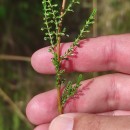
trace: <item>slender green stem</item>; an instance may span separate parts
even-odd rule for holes
[[[52,37],[50,28],[48,22],[47,17],[48,19],[47,8],[47,2],[46,1],[43,3],[44,7],[43,5],[45,13],[44,12],[45,19],[44,17],[46,28],[47,26],[48,36],[49,36],[51,45],[53,45],[53,39],[52,41],[53,38]]]

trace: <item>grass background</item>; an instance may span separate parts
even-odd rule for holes
[[[42,26],[42,7],[41,0],[34,1],[34,0],[29,1],[23,0],[0,0],[0,130],[30,130],[34,127],[27,121],[25,113],[26,106],[29,100],[35,95],[42,92],[52,89],[54,85],[54,75],[44,75],[36,73],[32,68],[30,62],[30,58],[33,53],[37,50],[43,47],[48,46],[48,43],[43,41],[44,34],[39,30]],[[71,36],[67,39],[63,38],[63,42],[72,41],[77,34],[84,21],[89,15],[93,7],[97,7],[97,17],[96,22],[90,33],[85,37],[92,37],[113,34],[130,33],[130,1],[128,0],[81,0],[80,6],[75,6],[75,14],[68,14],[64,22],[64,26],[68,27],[68,32]],[[66,74],[66,78],[74,80],[76,77],[76,72],[71,74]],[[86,78],[90,78],[93,76],[93,72],[88,74],[84,74]],[[60,0],[54,0],[58,3],[60,3]],[[97,74],[102,74],[101,72]],[[16,57],[21,56],[23,57]]]

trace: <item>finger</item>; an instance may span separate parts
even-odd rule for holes
[[[50,125],[49,130],[129,130],[130,128],[130,116],[102,116],[90,114],[64,114],[62,115],[61,115],[57,117],[52,121]]]
[[[51,120],[58,115],[57,108],[57,95],[56,90],[51,90],[51,91],[40,94],[36,96],[29,102],[27,106],[26,111],[27,116],[31,123],[35,124],[36,125],[43,124],[51,122],[49,121]]]
[[[106,36],[95,38],[79,41],[80,47],[76,49],[77,54],[74,56],[69,58],[69,60],[64,62],[62,65],[62,67],[66,68],[67,71],[71,71],[86,72],[98,71],[115,70],[120,72],[129,73],[130,75],[130,59],[129,61],[130,53],[130,34],[126,34],[124,35],[120,35]],[[48,74],[53,74],[55,73],[55,69],[51,61],[52,55],[49,51],[48,53],[48,47],[41,49],[36,52],[33,54],[31,62],[34,69],[39,72],[41,73]],[[61,49],[62,53],[63,54],[69,47],[71,43],[67,43],[69,44],[63,44]]]
[[[43,124],[38,126],[33,130],[48,130],[49,128],[49,124]]]
[[[130,115],[130,111],[125,111],[115,110],[117,111],[108,112],[97,114],[100,115],[113,116],[126,116]],[[43,124],[38,126],[33,130],[48,130],[49,129],[49,125],[51,124]]]
[[[114,111],[106,112],[97,114],[100,115],[106,115],[109,116],[107,115],[112,116],[128,116],[129,115],[130,117],[130,111],[124,111],[120,110],[116,110]]]
[[[130,111],[123,111],[117,110],[115,111],[108,112],[97,114],[100,115],[113,116],[126,116],[130,115]],[[43,124],[38,126],[33,130],[48,130],[49,129],[49,125],[51,124]]]
[[[78,89],[82,91],[83,95],[79,96],[77,99],[73,99],[69,101],[66,105],[64,109],[64,113],[70,112],[74,112],[101,113],[116,110],[121,110],[130,111],[130,84],[129,75],[119,74],[109,74],[111,75],[102,76],[95,78],[89,85],[90,80],[83,81],[81,87]],[[27,107],[27,111],[26,112],[29,119],[32,123],[36,124],[49,123],[54,117],[58,115],[57,108],[57,94],[56,90],[52,90],[52,91],[47,92],[36,96],[31,100]]]

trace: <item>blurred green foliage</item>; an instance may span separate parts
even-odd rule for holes
[[[130,1],[128,0],[107,0],[105,1],[101,0],[101,3],[103,4],[99,4],[98,8],[99,8],[98,24],[98,28],[99,34],[114,34],[129,33],[130,31],[130,23],[129,25],[130,17],[130,10],[129,5],[130,7]]]
[[[4,92],[4,94],[9,98],[5,97],[0,91],[0,130],[31,130],[27,120],[23,119],[16,111],[12,106],[8,98],[13,102],[22,113],[25,117],[25,110],[27,102],[35,95],[53,88],[54,84],[54,76],[37,74],[32,68],[29,62],[14,61],[8,60],[4,60],[0,59],[0,87]],[[43,41],[43,33],[39,30],[42,26],[42,7],[41,0],[36,1],[30,0],[32,1],[20,0],[1,0],[0,3],[0,56],[3,54],[11,56],[12,55],[18,55],[30,57],[37,50],[43,47],[49,44]],[[122,33],[126,33],[130,32],[130,7],[129,9],[130,4],[130,0],[98,0],[97,3],[98,12],[97,13],[97,20],[96,22],[97,28],[95,28],[97,35],[118,34]],[[93,3],[89,0],[81,0],[81,4],[80,7],[76,6],[75,10],[76,14],[72,15],[73,14],[68,14],[64,22],[64,26],[68,27],[68,33],[71,36],[67,39],[63,37],[63,41],[72,41],[77,34],[85,19],[89,16],[89,12],[91,11]],[[66,75],[66,77],[74,79],[76,76],[75,72],[72,74]],[[84,75],[88,78],[93,77],[91,72],[88,76]],[[90,33],[89,36],[93,37],[93,33]],[[61,0],[55,0],[60,4]]]
[[[3,44],[0,44],[1,52],[10,54],[8,53],[22,54],[22,56],[24,51],[24,55],[31,55],[32,51],[38,49],[39,45],[43,45],[42,36],[41,32],[39,31],[41,26],[42,20],[42,14],[41,9],[42,11],[41,2],[42,1],[26,1],[18,0],[20,1],[10,0],[5,0],[1,2],[0,11],[0,21],[1,25],[0,30],[0,34],[2,37],[0,40],[0,42]],[[41,38],[37,38],[40,37],[41,35]],[[35,44],[32,43],[36,42],[35,43]]]

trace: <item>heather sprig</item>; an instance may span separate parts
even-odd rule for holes
[[[96,9],[94,9],[89,18],[88,18],[80,31],[79,36],[78,34],[77,39],[76,37],[73,43],[70,47],[65,53],[63,56],[61,56],[62,59],[66,59],[67,57],[72,55],[74,50],[74,48],[79,46],[79,42],[78,44],[79,40],[82,40],[80,39],[84,37],[84,33],[86,33],[90,32],[90,27],[94,22],[94,17],[96,13]]]
[[[65,88],[63,92],[61,101],[62,103],[61,102],[63,108],[68,99],[72,98],[75,94],[76,94],[77,90],[81,84],[82,79],[82,75],[80,74],[78,77],[76,84],[74,86],[73,83],[70,81],[69,81]]]
[[[84,25],[80,31],[79,35],[77,36],[72,44],[66,52],[62,55],[60,53],[61,49],[60,45],[62,36],[66,36],[66,28],[62,27],[62,23],[65,15],[69,12],[74,12],[73,8],[74,4],[79,4],[80,2],[80,0],[70,0],[67,4],[66,0],[62,0],[62,5],[61,9],[58,9],[58,4],[54,4],[53,5],[52,0],[44,0],[42,1],[43,7],[43,28],[40,30],[43,30],[45,33],[44,40],[48,40],[49,41],[51,45],[49,49],[49,53],[50,51],[53,55],[52,62],[55,67],[56,75],[56,85],[58,101],[58,108],[59,114],[63,113],[63,108],[65,104],[68,99],[74,96],[78,89],[81,84],[82,76],[80,74],[75,85],[72,85],[72,83],[70,80],[67,84],[62,94],[61,93],[61,84],[66,80],[63,78],[64,72],[65,74],[65,69],[62,69],[61,65],[64,60],[69,60],[69,56],[73,55],[74,51],[75,48],[79,46],[79,40],[84,37],[84,33],[89,32],[90,27],[94,22],[94,16],[96,12],[94,9],[90,16],[86,21]]]
[[[73,8],[74,4],[80,4],[80,0],[70,0],[68,5],[63,14],[62,17],[66,15],[68,11],[69,12],[74,12]]]

